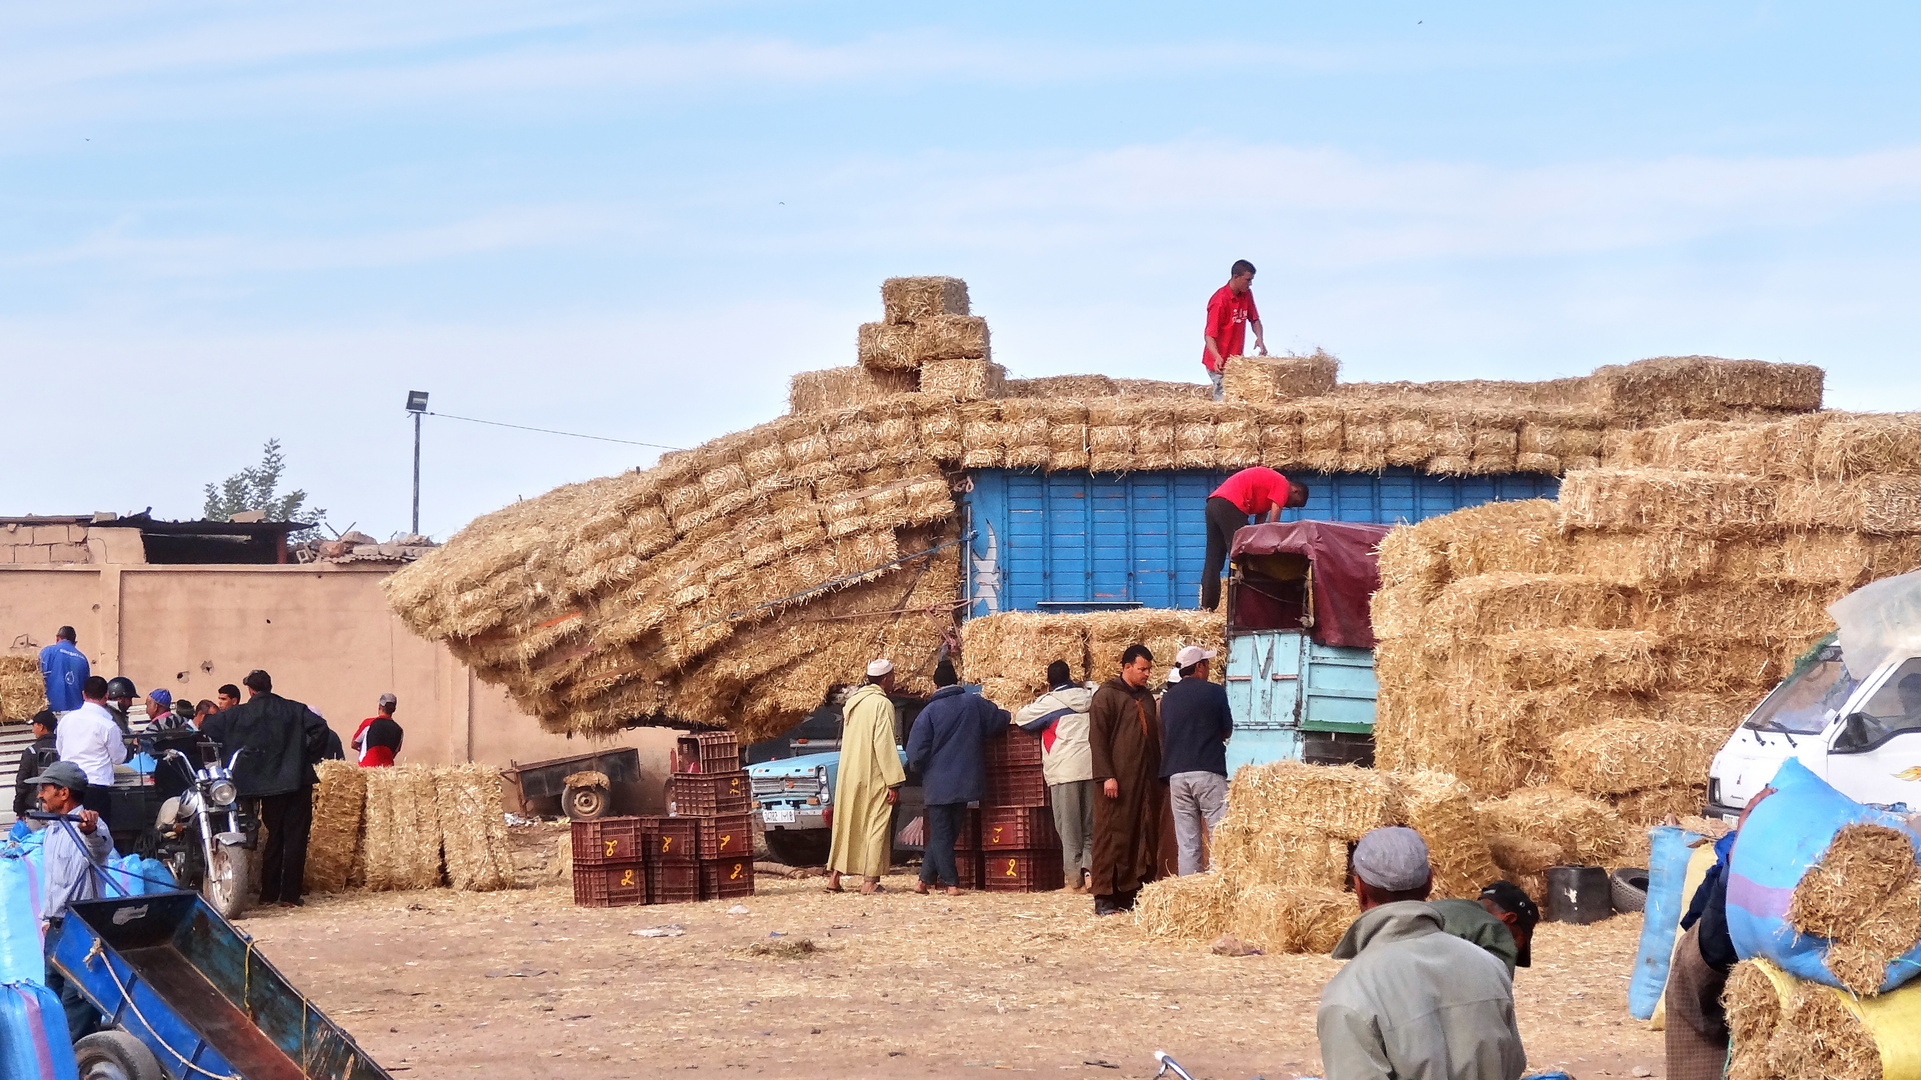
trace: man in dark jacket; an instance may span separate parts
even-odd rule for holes
[[[1089,888],[1095,895],[1095,914],[1104,916],[1133,908],[1140,886],[1156,878],[1160,855],[1162,813],[1166,807],[1167,787],[1160,777],[1162,734],[1156,702],[1147,684],[1154,657],[1143,644],[1130,644],[1121,657],[1120,673],[1097,689],[1090,709],[1090,743],[1093,779],[1099,784],[1102,796],[1095,801],[1092,873]]]
[[[37,807],[37,786],[28,782],[59,758],[55,748],[58,717],[56,713],[49,709],[36,713],[31,722],[33,741],[20,755],[16,773],[16,790],[13,807],[17,819]]]
[[[1178,873],[1183,876],[1203,871],[1203,851],[1211,851],[1212,832],[1225,814],[1228,785],[1225,746],[1233,731],[1233,721],[1224,687],[1209,680],[1211,662],[1217,651],[1190,644],[1178,651],[1176,662],[1180,676],[1166,691],[1159,705],[1163,731],[1160,777],[1167,782],[1178,848]]]
[[[260,820],[269,833],[262,859],[260,902],[290,907],[300,905],[308,838],[311,825],[311,788],[315,780],[313,766],[321,759],[325,748],[326,723],[306,705],[275,695],[269,674],[256,669],[243,680],[250,694],[249,701],[208,718],[202,731],[220,745],[224,757],[242,751],[234,767],[234,778],[240,797],[258,799]]]
[[[968,803],[980,799],[983,788],[983,739],[1004,736],[1011,719],[1008,712],[976,694],[967,693],[959,685],[952,663],[942,660],[935,673],[936,692],[914,721],[908,747],[908,766],[921,774],[927,826],[922,868],[916,892],[926,895],[932,887],[945,884],[950,896],[962,892],[953,849]]]

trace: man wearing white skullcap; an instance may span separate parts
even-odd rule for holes
[[[848,696],[842,707],[843,727],[834,791],[827,891],[841,892],[843,874],[863,877],[862,893],[880,892],[880,880],[891,864],[892,812],[905,777],[895,732],[895,708],[889,696],[894,686],[894,667],[887,658],[876,659],[867,666],[865,683]]]
[[[1331,954],[1349,962],[1323,989],[1317,1024],[1325,1080],[1385,1080],[1398,1077],[1425,1080],[1517,1080],[1525,1069],[1525,1055],[1516,1025],[1511,982],[1504,964],[1484,949],[1444,932],[1440,913],[1426,902],[1432,885],[1428,848],[1417,832],[1404,826],[1369,831],[1354,849],[1352,883],[1362,912]]]

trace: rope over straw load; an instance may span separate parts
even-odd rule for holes
[[[660,716],[760,737],[790,727],[878,654],[894,659],[904,691],[927,694],[935,656],[953,633],[960,560],[954,490],[969,469],[998,468],[1116,472],[1150,469],[1376,470],[1402,465],[1441,475],[1486,475],[1525,470],[1554,474],[1597,464],[1605,446],[1668,414],[1693,420],[1774,418],[1819,406],[1819,369],[1699,357],[1667,358],[1547,383],[1339,384],[1333,356],[1228,359],[1229,402],[1211,402],[1205,385],[1078,375],[1013,380],[993,361],[986,323],[971,310],[965,283],[953,278],[895,278],[882,285],[883,318],[856,334],[856,365],[795,376],[788,415],[662,458],[655,467],[564,487],[476,519],[440,548],[386,579],[390,605],[412,631],[440,642],[552,731],[599,733]],[[1519,678],[1554,656],[1507,658]],[[1645,388],[1673,384],[1676,396],[1661,398]],[[1899,502],[1891,492],[1874,504],[1878,514]]]

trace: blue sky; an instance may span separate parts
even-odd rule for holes
[[[382,536],[407,528],[410,438],[403,393],[424,387],[445,412],[683,446],[775,416],[791,373],[853,362],[856,324],[878,317],[880,278],[922,272],[965,276],[1001,359],[1017,376],[1077,372],[1198,379],[1200,312],[1233,258],[1253,259],[1271,348],[1327,348],[1352,380],[1557,376],[1651,355],[1699,353],[1823,364],[1832,406],[1916,410],[1921,271],[1921,11],[1906,5],[1248,5],[1201,12],[1189,5],[465,3],[12,5],[0,12],[0,353],[7,367],[6,443],[17,465],[0,484],[0,514],[199,509],[201,485],[252,462],[268,436],[284,441],[292,476],[332,518]],[[428,419],[422,528],[444,537],[474,515],[562,483],[651,462],[654,451]]]

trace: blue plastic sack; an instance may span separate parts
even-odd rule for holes
[[[1635,1020],[1651,1019],[1664,992],[1678,930],[1678,922],[1689,898],[1682,895],[1692,849],[1688,846],[1702,836],[1675,826],[1658,826],[1649,831],[1651,846],[1643,928],[1635,967],[1629,986],[1629,1013]]]
[[[77,1080],[77,1060],[68,1032],[66,1019],[57,995],[36,981],[0,981],[0,1080]]]
[[[1752,810],[1730,857],[1727,918],[1729,932],[1738,954],[1745,959],[1764,957],[1795,978],[1840,988],[1841,984],[1826,968],[1827,938],[1798,934],[1785,918],[1793,891],[1807,870],[1821,859],[1836,833],[1845,825],[1858,823],[1884,826],[1906,833],[1921,851],[1921,839],[1901,816],[1869,807],[1847,798],[1794,759],[1781,766],[1770,785],[1777,790]],[[1880,992],[1887,992],[1921,974],[1920,945],[1892,961]]]
[[[28,826],[25,820],[17,818],[9,830],[7,839],[16,842],[24,840],[31,836],[33,832]]]
[[[22,854],[0,855],[0,982],[27,980],[43,983],[46,976],[39,923],[42,909],[43,876],[37,862]]]

